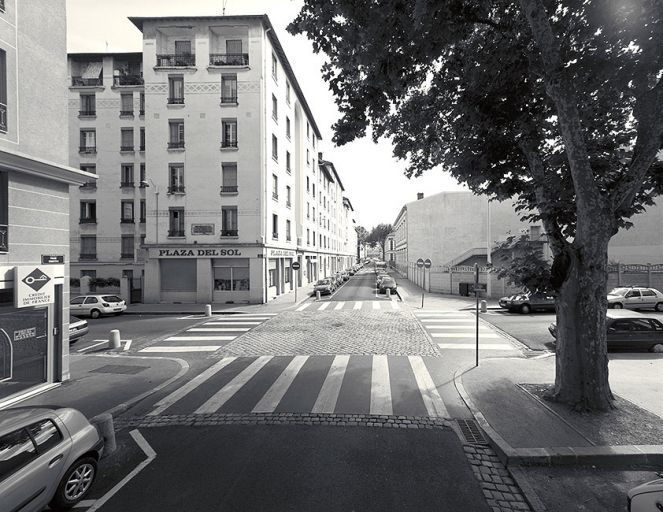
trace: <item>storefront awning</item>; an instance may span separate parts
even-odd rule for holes
[[[102,62],[90,62],[81,76],[84,79],[98,79],[102,71],[102,66],[103,66]]]

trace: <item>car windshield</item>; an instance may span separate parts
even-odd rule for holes
[[[618,295],[622,296],[626,294],[629,290],[630,292],[630,288],[613,288],[609,293],[609,294],[614,295]]]
[[[317,285],[323,285],[328,284],[328,280],[326,279],[321,279],[323,280],[319,280],[316,284]]]

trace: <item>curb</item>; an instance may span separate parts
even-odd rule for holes
[[[201,315],[205,316],[205,311],[166,311],[162,310],[150,311],[131,311],[127,310],[121,314],[124,315]],[[244,314],[248,313],[245,311],[212,311],[212,315],[223,315]]]
[[[627,465],[663,465],[663,445],[629,445],[578,447],[551,447],[529,448],[514,448],[491,426],[473,402],[462,384],[462,374],[470,370],[474,366],[454,372],[454,384],[459,394],[481,428],[489,439],[491,445],[505,466],[550,465],[591,465],[605,467]]]

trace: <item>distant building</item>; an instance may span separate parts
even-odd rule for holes
[[[396,234],[392,231],[387,237],[385,243],[385,254],[386,262],[391,266],[395,266],[396,261],[395,260],[395,256],[396,252],[395,247],[395,238]]]
[[[0,5],[0,408],[49,388],[69,378],[68,324],[69,320],[69,187],[95,178],[68,166],[68,136],[62,125],[66,122],[66,46],[65,0],[19,0],[4,0]]]

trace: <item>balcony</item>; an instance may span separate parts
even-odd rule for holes
[[[134,146],[132,145],[122,145],[120,149],[121,152],[134,152]]]
[[[237,95],[232,95],[234,96],[221,96],[221,103],[224,104],[237,104],[238,100]]]
[[[80,146],[79,149],[79,153],[84,154],[95,154],[97,153],[96,146]]]
[[[133,117],[134,115],[134,111],[132,110],[121,110],[120,112],[120,116],[123,117]]]
[[[249,54],[247,53],[236,54],[224,53],[218,54],[210,54],[210,66],[249,66]]]
[[[168,149],[183,149],[185,148],[185,144],[184,140],[180,140],[182,141],[172,141],[168,142]]]
[[[144,85],[144,81],[142,75],[127,74],[123,75],[118,75],[113,77],[113,87],[124,86],[139,86]]]
[[[238,194],[238,186],[236,185],[222,185],[220,193],[221,195],[225,195]]]
[[[121,259],[133,259],[134,257],[134,256],[133,252],[129,253],[121,253]]]
[[[182,238],[186,235],[183,229],[170,229],[168,232],[168,237],[173,237]]]
[[[157,67],[191,67],[195,66],[195,54],[157,54]]]
[[[185,194],[185,186],[183,185],[172,185],[167,188],[167,194]]]
[[[222,229],[221,232],[221,237],[238,237],[238,230],[236,229]]]
[[[221,148],[226,149],[237,149],[238,147],[238,141],[236,140],[222,140],[221,143]]]
[[[0,224],[0,252],[8,252],[8,225],[6,224]]]
[[[79,189],[82,190],[96,190],[97,187],[96,180],[95,181],[91,181],[87,182],[82,185],[79,186]]]
[[[135,187],[134,182],[135,181],[122,181],[120,185],[120,188],[133,188]]]
[[[183,96],[181,97],[169,97],[167,101],[168,101],[168,104],[175,105],[183,105],[184,103],[184,98]]]
[[[133,217],[131,218],[121,218],[121,224],[134,224],[135,222],[134,218]]]
[[[79,260],[95,260],[98,258],[97,257],[96,253],[80,253],[79,258]]]
[[[99,87],[103,86],[103,77],[93,78],[84,78],[80,76],[72,76],[72,87]]]
[[[84,218],[80,218],[79,223],[80,224],[96,224],[97,222],[96,218],[90,218],[82,217]]]
[[[95,117],[96,115],[96,110],[79,110],[79,117]]]

